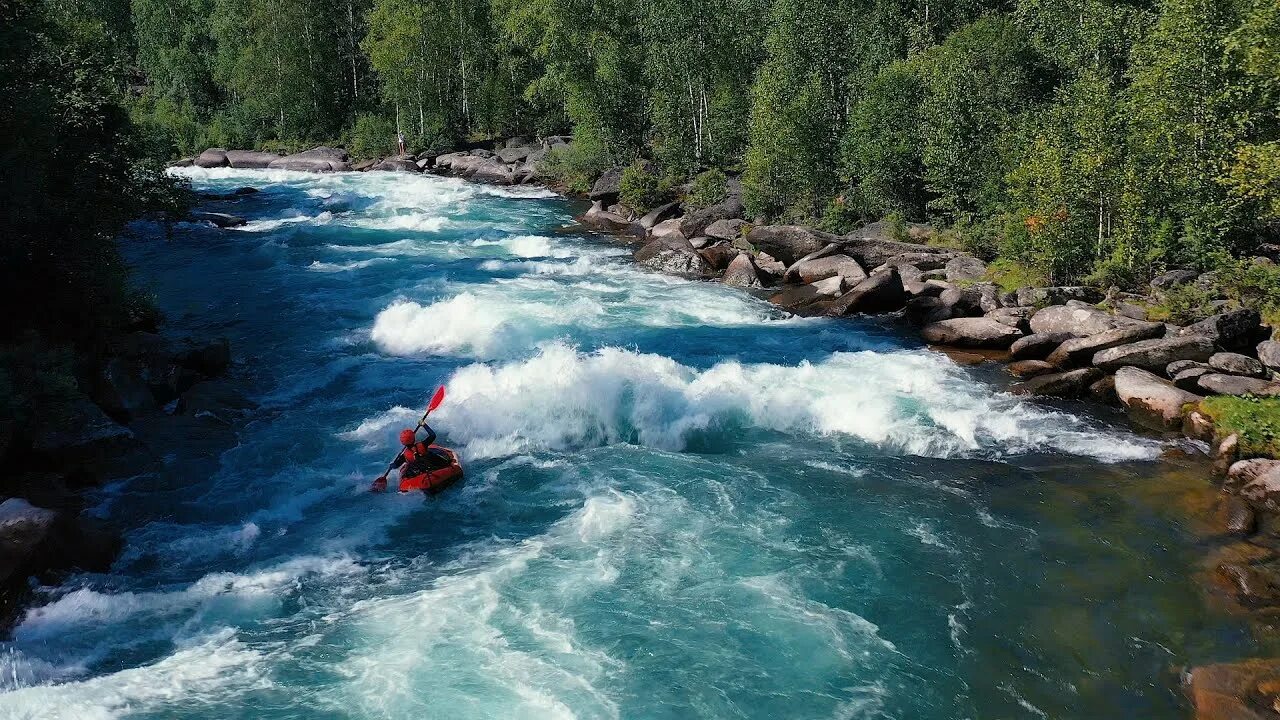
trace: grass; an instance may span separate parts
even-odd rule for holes
[[[1280,398],[1266,398],[1247,396],[1217,396],[1206,398],[1199,407],[1213,420],[1218,436],[1224,437],[1234,433],[1238,435],[1243,457],[1265,457],[1280,458]]]
[[[1015,291],[1021,288],[1042,286],[1048,283],[1042,274],[1027,266],[1012,260],[999,259],[992,262],[988,265],[988,278],[1005,292]]]

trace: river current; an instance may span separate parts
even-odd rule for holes
[[[571,228],[578,205],[537,189],[504,189],[427,176],[184,169],[198,191],[225,193],[250,184],[262,192],[205,206],[249,218],[239,229],[139,225],[121,242],[139,283],[155,292],[171,333],[231,338],[235,380],[256,403],[236,445],[198,474],[125,479],[95,494],[95,511],[128,528],[125,553],[108,575],[79,575],[41,592],[0,651],[0,718],[903,718],[1178,718],[1188,713],[1177,683],[1182,667],[1246,651],[1245,630],[1208,610],[1192,579],[1203,550],[1180,505],[1204,485],[1203,474],[1156,461],[1168,447],[1078,405],[1048,406],[1009,396],[995,371],[961,366],[918,345],[889,320],[794,319],[744,291],[650,273],[631,264],[628,247]],[[466,463],[466,481],[435,498],[365,491],[395,451],[397,431],[415,421],[439,384],[449,395],[430,423]]]

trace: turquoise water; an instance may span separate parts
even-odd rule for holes
[[[0,718],[1015,718],[1184,717],[1177,670],[1249,645],[1239,626],[1208,614],[1189,576],[1203,551],[1169,493],[1204,486],[1152,461],[1166,448],[1072,406],[1054,409],[1009,397],[995,371],[959,367],[885,323],[792,318],[740,291],[647,273],[629,264],[627,248],[565,228],[580,207],[539,190],[503,190],[427,176],[191,170],[197,189],[223,192],[251,184],[264,192],[207,206],[251,219],[240,229],[139,227],[123,244],[139,280],[154,290],[174,332],[228,336],[237,359],[235,378],[259,404],[236,445],[203,473],[135,478],[104,489],[99,509],[129,529],[126,552],[109,575],[80,575],[42,593],[0,653]],[[365,492],[439,383],[449,396],[431,424],[464,458],[469,478],[438,498]]]

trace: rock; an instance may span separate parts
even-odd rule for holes
[[[990,314],[999,309],[1004,309],[998,287],[991,283],[977,283],[971,287],[979,293],[979,305],[982,312],[986,314]],[[1016,308],[1008,308],[1028,321],[1032,313],[1030,308]]]
[[[1022,332],[1015,328],[985,317],[977,318],[957,318],[936,322],[925,326],[921,331],[922,336],[928,343],[961,347],[1005,349],[1022,336]]]
[[[1259,479],[1271,476],[1280,477],[1280,460],[1265,458],[1251,458],[1242,460],[1234,461],[1226,472],[1224,484],[1227,489],[1237,491]]]
[[[699,253],[711,269],[718,271],[727,269],[730,264],[742,251],[726,243],[719,243],[700,249]],[[753,272],[759,273],[753,262]],[[690,245],[696,246],[695,241],[690,241]]]
[[[1092,335],[1070,339],[1064,342],[1046,358],[1047,362],[1065,368],[1086,364],[1100,351],[1145,340],[1161,337],[1165,331],[1161,323],[1144,323],[1144,324],[1118,328]]]
[[[1172,379],[1175,386],[1189,392],[1196,392],[1200,391],[1199,381],[1204,375],[1212,373],[1212,369],[1199,367],[1190,367],[1179,372],[1173,375]]]
[[[649,232],[649,237],[653,239],[661,239],[671,237],[686,237],[679,231],[680,223],[680,218],[674,218],[657,223]]]
[[[1200,274],[1192,270],[1180,269],[1178,270],[1172,270],[1156,277],[1150,282],[1150,286],[1156,290],[1165,290],[1194,282]]]
[[[924,296],[918,296],[908,301],[904,307],[904,317],[910,323],[916,326],[921,326],[951,318],[949,307],[936,297]]]
[[[838,240],[835,236],[799,226],[765,226],[753,226],[747,236],[747,241],[753,246],[789,266],[808,255],[821,250]]]
[[[205,168],[211,168],[224,167],[228,165],[227,150],[220,148],[210,148],[199,154],[192,162],[195,166]]]
[[[1124,302],[1116,302],[1114,309],[1116,314],[1122,316],[1141,321],[1146,321],[1150,318],[1148,312],[1144,307]]]
[[[1097,367],[1107,370],[1113,370],[1125,366],[1133,366],[1149,370],[1162,371],[1172,362],[1180,360],[1206,361],[1213,353],[1213,344],[1209,339],[1199,336],[1184,336],[1186,337],[1164,338],[1146,340],[1101,351],[1094,356],[1092,363]]]
[[[841,254],[835,254],[813,259],[801,259],[785,271],[784,280],[790,282],[810,283],[836,276],[843,278],[849,285],[856,285],[868,277],[862,267],[851,257]]]
[[[1140,368],[1126,366],[1119,369],[1115,376],[1115,389],[1120,402],[1125,406],[1131,418],[1141,424],[1158,429],[1172,430],[1181,429],[1184,415],[1184,406],[1198,404],[1202,397],[1179,389],[1168,381]]]
[[[1199,410],[1190,410],[1184,419],[1182,429],[1183,434],[1193,439],[1209,442],[1214,438],[1214,425],[1211,419],[1204,413]]]
[[[1222,395],[1243,395],[1248,394],[1260,396],[1271,396],[1280,395],[1280,384],[1261,379],[1216,373],[1205,373],[1198,378],[1197,385],[1205,394]]]
[[[730,241],[740,238],[748,223],[740,218],[728,218],[717,220],[706,227],[702,232],[709,237]]]
[[[1021,288],[1016,291],[1016,303],[1021,306],[1037,306],[1060,305],[1064,304],[1071,300],[1079,301],[1091,304],[1101,302],[1105,296],[1095,288],[1080,286],[1059,286],[1055,287],[1037,287]]]
[[[533,148],[522,146],[510,147],[500,150],[496,153],[498,158],[504,163],[510,164],[522,162],[527,159]]]
[[[1256,346],[1256,351],[1259,361],[1270,370],[1280,372],[1280,342],[1272,340],[1268,340],[1260,343]]]
[[[1052,305],[1036,311],[1030,321],[1030,328],[1033,333],[1068,333],[1078,336],[1096,335],[1116,328],[1119,324],[1115,317],[1095,308],[1060,305]]]
[[[756,288],[763,287],[750,254],[741,253],[729,263],[723,278],[723,282],[728,285],[746,288]]]
[[[1213,447],[1213,460],[1212,467],[1214,475],[1218,477],[1227,477],[1230,468],[1239,458],[1239,436],[1233,433],[1218,441]]]
[[[349,155],[345,150],[322,146],[298,153],[278,158],[270,162],[268,166],[272,169],[278,169],[313,172],[322,172],[345,171],[350,170]]]
[[[1035,333],[1019,339],[1009,348],[1011,358],[1015,360],[1044,359],[1054,350],[1063,343],[1076,336],[1069,333],[1056,332],[1058,333]]]
[[[902,266],[911,265],[921,271],[933,271],[942,270],[945,278],[945,268],[948,262],[957,257],[956,253],[942,252],[906,252],[891,257],[883,263],[881,267],[888,266],[898,267],[902,273]]]
[[[35,507],[22,498],[9,498],[0,504],[0,582],[9,581],[14,574],[28,566],[34,557],[42,552],[58,519],[57,511]]]
[[[228,369],[231,359],[229,341],[224,338],[203,343],[195,343],[188,341],[187,346],[175,356],[175,360],[179,366],[193,370],[211,378],[220,376]]]
[[[1249,660],[1237,663],[1208,665],[1195,668],[1188,675],[1188,692],[1195,710],[1195,720],[1273,720],[1275,716],[1273,708],[1275,701],[1275,692],[1263,695],[1259,704],[1259,688],[1273,686],[1280,678],[1280,662],[1272,660]]]
[[[1058,397],[1075,398],[1083,394],[1090,385],[1102,377],[1103,373],[1095,368],[1083,368],[1074,370],[1040,375],[1022,383],[1015,384],[1010,390],[1015,394],[1027,394]]]
[[[358,172],[365,172],[378,165],[379,161],[375,159],[373,160],[365,160],[352,164],[352,170]]]
[[[49,413],[36,422],[33,429],[32,446],[33,451],[60,464],[92,463],[103,459],[117,457],[138,448],[138,443],[133,433],[127,428],[108,417],[97,405],[84,398],[75,401],[62,412]]]
[[[1213,355],[1208,359],[1208,364],[1213,368],[1227,374],[1259,378],[1266,378],[1266,370],[1259,360],[1238,353],[1220,352]]]
[[[1021,360],[1010,363],[1007,367],[1010,373],[1016,377],[1023,378],[1030,378],[1055,372],[1059,369],[1055,366],[1041,360]]]
[[[908,296],[902,284],[896,269],[892,268],[862,279],[850,290],[834,302],[827,313],[834,316],[842,316],[854,313],[875,313],[895,311],[902,308],[908,300]]]
[[[1200,369],[1209,370],[1213,369],[1207,363],[1190,360],[1180,360],[1169,363],[1166,367],[1165,374],[1171,378],[1186,370],[1193,369]]]
[[[1230,351],[1253,349],[1263,333],[1260,315],[1256,310],[1242,309],[1217,314],[1183,329],[1182,335],[1197,335],[1208,337],[1222,349]]]
[[[117,356],[107,361],[93,395],[95,401],[103,408],[119,418],[126,419],[141,417],[158,409],[156,399],[148,385],[143,379],[140,364]]]
[[[983,279],[986,275],[987,271],[986,263],[977,258],[970,256],[958,256],[945,263],[946,280],[953,282],[964,281],[975,281]]]
[[[824,299],[813,285],[800,285],[798,286],[788,286],[780,292],[769,298],[771,302],[789,311],[798,312],[804,308]]]
[[[624,167],[615,167],[607,170],[596,180],[588,194],[589,200],[598,201],[607,206],[617,202],[620,192],[620,185]]]
[[[846,253],[855,258],[864,267],[876,268],[893,258],[908,253],[915,253],[925,255],[946,255],[948,260],[957,253],[926,245],[899,241],[892,239],[892,233],[887,224],[882,221],[870,224],[845,236],[842,243]]]
[[[781,279],[785,272],[785,265],[767,253],[763,252],[756,252],[754,259],[758,271],[762,273],[762,279],[767,275],[770,280],[776,281]]]
[[[226,228],[242,226],[246,224],[246,220],[238,216],[225,213],[221,213],[202,211],[193,211],[191,214],[193,221],[209,223],[219,228]]]
[[[938,296],[942,303],[947,306],[952,317],[958,317],[975,316],[983,314],[981,306],[981,295],[976,289],[968,288],[951,287],[946,289]]]
[[[238,150],[231,150],[224,153],[228,165],[233,168],[261,169],[269,167],[270,163],[280,158],[278,154],[265,152]]]
[[[1258,463],[1262,467],[1257,467],[1250,478],[1237,477],[1236,468],[1242,463],[1257,463],[1257,461],[1246,460],[1235,463],[1228,474],[1228,482],[1234,482],[1239,489],[1239,495],[1254,506],[1272,512],[1280,511],[1280,461],[1274,460]],[[1242,484],[1239,480],[1245,480]]]
[[[610,232],[625,232],[631,227],[631,221],[616,213],[603,209],[601,201],[596,200],[581,218],[581,222],[589,227]],[[679,236],[682,241],[684,236]]]
[[[1256,514],[1250,505],[1242,498],[1232,495],[1224,495],[1218,507],[1217,518],[1217,523],[1225,535],[1244,538],[1254,534],[1257,528],[1257,519]]]
[[[1008,308],[1000,308],[989,311],[985,314],[985,317],[1018,329],[1024,332],[1029,332],[1030,328],[1029,321],[1034,312],[1029,308],[1012,307]]]
[[[1088,392],[1091,398],[1100,403],[1114,404],[1119,402],[1115,387],[1115,378],[1111,375],[1106,375],[1089,385]]]
[[[704,258],[685,239],[653,240],[635,253],[635,258],[638,263],[652,269],[675,274],[696,275],[706,272],[709,268]]]
[[[1280,599],[1272,579],[1257,568],[1238,563],[1220,563],[1216,569],[1216,573],[1232,591],[1241,604],[1251,607],[1259,607],[1277,604]]]
[[[691,237],[705,233],[706,229],[717,221],[741,218],[746,211],[740,199],[734,195],[715,204],[687,214],[681,219],[680,230],[687,237]]]
[[[651,210],[630,226],[629,231],[632,234],[642,238],[648,236],[651,230],[661,223],[678,218],[681,209],[680,202],[671,202],[659,206]]]
[[[370,171],[387,172],[399,172],[418,173],[422,170],[418,167],[417,161],[409,158],[387,158],[367,169]]]
[[[838,297],[846,292],[848,289],[847,283],[843,277],[837,275],[826,279],[811,283],[811,287],[821,295],[833,298]]]

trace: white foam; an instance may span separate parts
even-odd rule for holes
[[[385,352],[396,355],[424,353],[490,357],[510,348],[527,346],[542,328],[585,327],[593,326],[604,313],[604,308],[588,297],[566,302],[526,302],[494,303],[471,292],[467,292],[426,306],[410,301],[396,302],[378,314],[371,332],[371,339]]]
[[[331,212],[325,211],[313,216],[301,214],[291,215],[274,219],[262,219],[250,221],[243,225],[231,228],[230,229],[243,232],[269,232],[285,226],[301,224],[324,225],[331,223],[335,217]]]
[[[340,263],[329,263],[318,261],[314,261],[307,267],[307,271],[327,273],[337,273],[366,268],[371,266],[388,262],[394,262],[394,258],[383,258],[379,257],[370,259]]]
[[[662,356],[609,348],[587,354],[553,342],[527,360],[498,365],[477,364],[459,369],[448,382],[450,402],[438,412],[452,440],[464,442],[468,453],[475,457],[503,456],[538,450],[563,450],[624,442],[680,451],[694,432],[746,425],[784,432],[854,437],[883,449],[912,455],[995,457],[1032,452],[1061,451],[1085,454],[1107,461],[1153,458],[1162,446],[1132,435],[1097,428],[1076,417],[1039,408],[1008,395],[994,394],[940,356],[918,351],[837,353],[822,362],[790,366],[723,362],[700,372]]]

